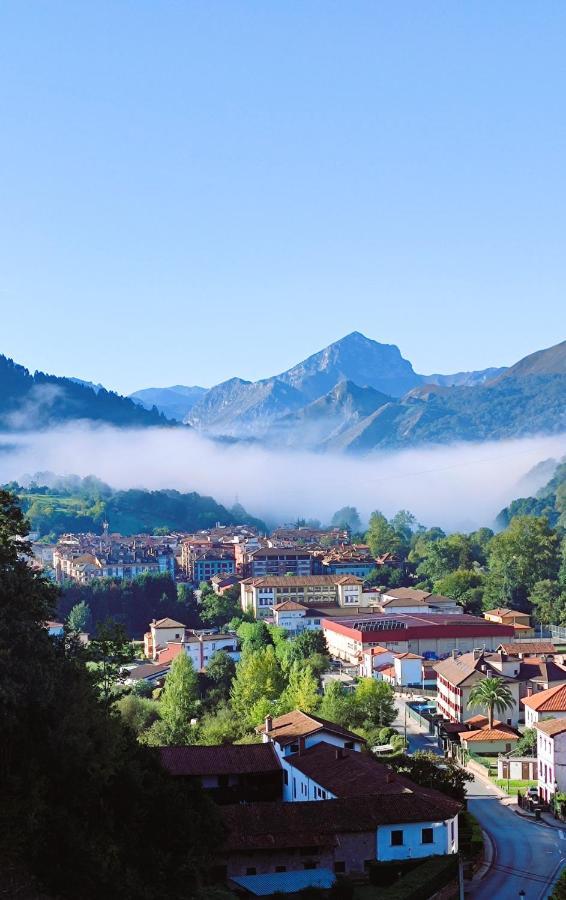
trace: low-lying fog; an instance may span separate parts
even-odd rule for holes
[[[376,507],[389,516],[401,508],[410,509],[423,524],[468,530],[491,523],[501,507],[516,497],[535,491],[541,484],[520,482],[533,466],[546,458],[563,456],[566,446],[566,435],[477,444],[463,443],[454,445],[386,452],[366,458],[268,450],[255,445],[215,443],[184,429],[125,430],[75,425],[44,432],[0,435],[4,450],[0,455],[0,483],[22,478],[24,474],[48,469],[58,474],[95,475],[116,488],[143,487],[150,489],[167,488],[204,493],[229,506],[237,499],[252,513],[272,523],[291,521],[298,516],[328,521],[333,512],[344,505],[356,505],[365,520]]]

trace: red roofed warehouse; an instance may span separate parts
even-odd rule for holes
[[[468,651],[478,647],[494,650],[503,640],[514,637],[513,628],[470,615],[436,615],[428,613],[421,615],[406,614],[360,617],[338,621],[327,619],[322,620],[322,628],[331,654],[354,664],[360,660],[362,651],[375,645],[399,652],[411,652],[421,656],[434,656],[441,658],[456,648],[462,651]]]

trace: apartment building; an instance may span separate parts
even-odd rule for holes
[[[269,576],[246,578],[241,583],[241,603],[243,611],[249,611],[257,618],[271,618],[274,614],[274,609],[287,600],[303,606],[320,608],[329,607],[358,607],[363,604],[362,580],[355,576],[307,575],[305,576]]]
[[[312,574],[313,568],[313,558],[310,552],[306,550],[281,547],[263,547],[248,553],[244,566],[244,572],[247,577],[256,578],[275,575],[284,576],[290,574],[296,576],[307,576]]]
[[[164,574],[175,577],[175,559],[173,551],[169,545],[156,545],[137,538],[107,541],[106,542],[95,536],[91,536],[92,540],[85,540],[86,535],[81,535],[82,540],[76,542],[68,541],[58,543],[53,553],[53,567],[56,580],[60,583],[67,579],[84,585],[97,578],[111,578],[123,580],[130,580],[141,574]]]

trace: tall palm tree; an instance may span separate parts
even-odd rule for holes
[[[474,685],[470,692],[468,703],[468,708],[482,708],[486,710],[488,715],[489,729],[493,728],[494,710],[500,713],[504,713],[508,709],[513,707],[515,703],[513,696],[509,688],[501,678],[497,677],[486,677]]]

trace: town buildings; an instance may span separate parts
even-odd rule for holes
[[[379,599],[382,611],[389,613],[396,613],[418,614],[422,613],[443,614],[447,613],[454,614],[463,614],[463,608],[454,599],[418,589],[403,587],[380,592]]]
[[[365,649],[373,647],[382,647],[400,652],[410,652],[429,659],[433,658],[440,659],[450,653],[455,648],[465,651],[478,647],[493,649],[503,640],[512,636],[514,630],[509,626],[503,626],[475,616],[446,614],[365,614],[358,617],[334,619],[324,618],[321,625],[331,654],[352,664],[358,664]]]
[[[534,637],[535,631],[531,624],[529,615],[509,608],[496,608],[491,610],[484,612],[484,616],[487,620],[511,625],[514,629],[516,638],[520,639]]]
[[[362,580],[355,576],[338,575],[270,576],[247,578],[241,582],[241,605],[243,610],[251,612],[258,619],[272,618],[274,612],[274,608],[286,601],[292,601],[307,607],[354,607],[363,605]]]
[[[144,636],[144,649],[145,655],[159,665],[169,665],[182,651],[188,655],[197,671],[205,670],[212,656],[218,651],[226,652],[235,662],[240,658],[239,640],[236,634],[232,632],[223,632],[195,630],[187,629],[181,622],[168,618],[150,622],[149,630]]]
[[[253,578],[260,578],[266,576],[284,576],[291,575],[299,577],[312,575],[313,569],[313,556],[308,550],[279,547],[262,547],[247,554],[244,564],[244,575]]]
[[[229,886],[240,885],[259,889],[262,877],[309,871],[325,877],[327,886],[341,873],[363,879],[369,867],[380,862],[404,861],[457,853],[459,803],[431,789],[422,788],[361,751],[363,742],[357,734],[316,716],[296,710],[278,718],[269,717],[259,729],[264,743],[254,746],[165,748],[160,752],[163,765],[176,777],[195,777],[218,803],[226,835],[216,851],[217,873]],[[278,783],[278,798],[272,796]]]
[[[129,580],[143,574],[163,574],[175,577],[175,558],[173,548],[168,544],[143,536],[129,538],[113,535],[83,535],[64,535],[57,544],[53,553],[53,567],[55,579],[60,583],[67,579],[86,585],[95,578],[111,578],[123,580]]]
[[[505,682],[513,698],[513,706],[506,713],[507,725],[518,725],[520,712],[519,699],[519,682],[516,677],[520,664],[516,660],[506,666],[503,659],[499,668],[495,654],[487,654],[480,649],[459,656],[455,651],[449,658],[435,664],[437,675],[437,710],[445,719],[455,723],[464,723],[473,719],[479,710],[469,705],[471,689],[486,677],[499,678]]]

